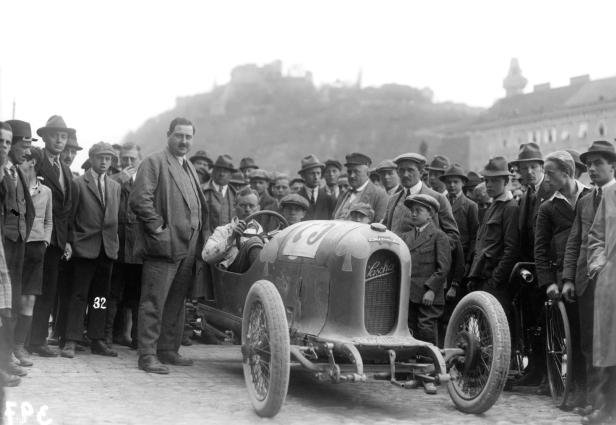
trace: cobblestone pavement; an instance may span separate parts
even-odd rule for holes
[[[119,348],[119,358],[113,359],[78,352],[75,359],[33,357],[35,365],[19,387],[7,389],[7,402],[12,406],[14,424],[20,424],[21,406],[27,414],[31,405],[35,414],[24,423],[30,424],[41,423],[81,425],[96,424],[145,424],[149,425],[166,424],[300,424],[304,423],[383,424],[578,424],[580,418],[551,407],[549,398],[517,393],[504,393],[495,406],[482,416],[468,415],[456,411],[444,387],[434,396],[428,396],[421,389],[407,390],[397,388],[386,382],[358,384],[324,384],[315,382],[309,375],[301,371],[293,370],[287,401],[279,415],[273,419],[261,419],[254,414],[245,389],[238,346],[209,346],[200,344],[181,349],[183,354],[196,360],[194,367],[172,367],[172,373],[166,376],[148,374],[136,369],[137,356],[135,351]],[[49,408],[39,423],[35,417],[44,405]]]

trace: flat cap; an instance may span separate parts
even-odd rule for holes
[[[369,166],[373,163],[372,162],[371,158],[364,154],[355,152],[356,153],[351,153],[345,156],[346,161],[345,166],[354,165],[365,165]]]
[[[269,173],[265,170],[257,168],[251,171],[248,176],[250,181],[255,180],[264,180],[269,182],[270,181],[270,177]]]
[[[89,149],[88,154],[90,157],[95,156],[106,154],[115,157],[117,156],[116,152],[111,144],[104,142],[98,142]]]
[[[411,208],[412,204],[418,204],[424,206],[436,214],[439,210],[439,204],[437,200],[433,197],[429,195],[425,194],[413,194],[415,195],[410,195],[405,199],[404,203],[407,208]]]
[[[374,210],[369,204],[361,202],[360,202],[351,206],[350,210],[349,208],[349,213],[354,212],[360,213],[361,214],[367,217],[372,221],[374,218]]]
[[[391,160],[387,159],[382,161],[377,165],[376,170],[378,172],[386,170],[395,170],[397,167],[393,160]]]
[[[340,170],[342,170],[343,166],[342,166],[341,162],[338,161],[334,159],[327,159],[329,160],[325,161],[325,167],[332,166],[337,168]]]
[[[291,193],[283,197],[280,201],[280,206],[283,207],[286,205],[293,205],[297,206],[306,210],[310,207],[307,199],[300,195],[295,193]]]
[[[415,153],[405,153],[396,157],[393,161],[397,166],[401,161],[411,161],[423,166],[427,163],[427,159],[423,155]]]

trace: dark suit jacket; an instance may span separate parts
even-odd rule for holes
[[[130,195],[129,204],[141,223],[139,235],[137,242],[140,255],[176,261],[185,258],[188,253],[189,243],[193,230],[190,224],[191,213],[187,200],[189,196],[194,196],[193,189],[184,185],[180,173],[186,173],[179,162],[166,148],[165,150],[151,155],[144,159],[139,167],[133,189]],[[201,248],[209,233],[207,227],[208,212],[205,197],[202,190],[197,190],[198,196],[197,202],[201,204],[200,230],[200,238],[198,242],[196,256],[200,256]],[[199,187],[199,180],[193,165],[188,161],[189,173]],[[155,230],[162,226],[164,231],[157,234]]]
[[[432,289],[435,293],[434,304],[440,305],[444,305],[444,289],[448,273],[450,268],[451,254],[449,240],[445,233],[430,223],[416,238],[414,228],[400,236],[407,245],[411,254],[411,272],[410,301],[414,303],[421,303],[424,295],[428,289]]]
[[[452,206],[452,213],[457,225],[460,235],[460,240],[466,261],[466,262],[470,262],[472,258],[472,254],[479,224],[478,215],[478,207],[476,203],[463,194],[457,198],[456,198]]]
[[[371,206],[375,213],[373,222],[380,222],[384,217],[387,205],[388,197],[384,189],[376,185],[369,180],[366,188],[360,193],[356,197],[352,204],[365,203]],[[331,218],[338,219],[348,219],[348,211],[344,211],[343,208],[347,199],[352,195],[350,190],[340,195],[338,199]]]
[[[73,240],[72,247],[74,256],[79,258],[94,259],[100,255],[102,246],[107,257],[111,259],[117,259],[119,246],[118,231],[118,218],[120,202],[120,184],[107,176],[105,183],[105,203],[104,207],[100,197],[96,180],[88,170],[83,175],[75,178],[75,201],[73,211]]]
[[[72,229],[70,229],[72,222],[71,214],[73,206],[73,190],[72,186],[73,176],[71,171],[65,164],[61,163],[65,192],[61,190],[60,183],[53,170],[53,168],[46,156],[44,150],[40,150],[43,159],[36,166],[37,175],[43,177],[42,183],[50,188],[52,192],[52,211],[53,227],[50,244],[55,246],[64,251],[67,242],[72,242]]]
[[[573,282],[575,286],[577,295],[583,295],[589,283],[587,254],[588,246],[588,234],[594,220],[596,212],[593,205],[593,200],[594,190],[590,190],[588,193],[579,199],[576,205],[575,215],[566,245],[563,261],[563,273],[562,278],[563,282],[568,281]]]
[[[553,283],[560,283],[557,279],[557,273],[562,272],[563,268],[563,260],[567,242],[575,216],[575,209],[569,203],[562,199],[558,198],[551,200],[547,200],[540,205],[537,217],[535,232],[535,240],[534,249],[535,265],[538,278],[538,286],[542,287],[547,286]],[[589,189],[583,189],[581,196],[583,196],[589,192]]]
[[[520,240],[520,249],[521,261],[534,261],[535,226],[539,207],[542,203],[553,195],[554,191],[550,189],[548,183],[544,180],[537,191],[530,194],[528,190],[521,198],[519,205],[519,217],[518,228]]]
[[[324,188],[319,188],[316,203],[310,205],[303,220],[328,220],[332,218],[332,214],[336,204],[335,199],[328,194]],[[302,187],[298,194],[302,196],[310,202],[310,198],[306,188]]]
[[[26,206],[26,237],[24,242],[28,240],[36,214],[26,179],[22,171],[17,166],[17,174],[24,188],[24,198]],[[2,208],[0,208],[0,214],[2,215],[1,226],[1,235],[5,236],[4,225],[4,219],[6,214],[12,214],[9,212],[5,211],[5,206],[4,202],[7,192],[6,184],[11,184],[9,178],[5,178],[7,172],[3,167],[0,171],[5,173],[5,177],[0,184],[0,199],[2,203]]]
[[[118,262],[130,264],[141,264],[142,260],[137,254],[135,250],[135,245],[138,233],[139,223],[135,214],[130,207],[129,203],[129,199],[134,183],[132,179],[122,173],[118,173],[110,177],[121,185],[119,213],[118,218],[118,229],[119,243]]]
[[[419,193],[429,195],[436,199],[439,203],[439,211],[437,216],[433,217],[434,224],[445,232],[450,240],[450,248],[455,249],[455,242],[460,239],[460,234],[456,222],[452,213],[452,209],[450,204],[446,197],[423,184]],[[384,223],[386,227],[398,235],[408,232],[411,228],[410,219],[410,211],[404,204],[404,189],[401,185],[399,191],[390,197],[387,207]]]
[[[486,212],[479,228],[475,245],[475,251],[469,274],[469,278],[477,280],[492,280],[496,286],[504,286],[508,285],[510,273],[515,263],[519,261],[518,204],[512,197],[508,200],[494,201]]]
[[[226,194],[228,199],[224,199],[221,194],[212,187],[211,180],[203,188],[203,190],[208,208],[208,230],[210,234],[215,230],[215,228],[221,225],[227,224],[230,221],[224,222],[222,221],[221,216],[222,206],[223,202],[229,202],[230,206],[230,219],[235,215],[234,205],[236,200],[236,190],[230,185],[228,185]]]

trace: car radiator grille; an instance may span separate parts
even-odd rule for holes
[[[365,327],[368,332],[373,335],[382,335],[390,333],[395,325],[398,314],[400,282],[400,264],[398,258],[393,252],[386,250],[380,250],[373,253],[367,262],[365,278],[364,321]]]

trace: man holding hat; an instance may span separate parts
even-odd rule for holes
[[[280,214],[288,221],[289,225],[295,224],[303,220],[309,208],[309,202],[302,196],[295,193],[291,193],[280,199]]]
[[[118,219],[121,187],[119,183],[106,175],[113,162],[113,158],[116,154],[112,146],[104,142],[98,142],[88,150],[91,167],[87,172],[75,179],[75,201],[72,214],[74,222],[73,231],[73,287],[68,308],[64,347],[61,352],[62,357],[74,358],[76,343],[83,339],[84,321],[87,309],[88,336],[91,341],[91,353],[107,356],[117,356],[116,352],[110,349],[105,343],[105,326],[113,262],[118,256],[119,243],[118,236]]]
[[[428,195],[437,200],[439,204],[438,215],[433,219],[435,226],[439,227],[447,234],[450,241],[450,247],[454,247],[460,236],[456,223],[452,214],[451,206],[445,196],[433,190],[423,183],[421,179],[422,174],[427,161],[424,156],[416,153],[406,153],[400,155],[394,159],[401,186],[396,194],[391,196],[387,205],[387,211],[385,215],[384,222],[388,229],[399,235],[403,234],[411,229],[411,221],[410,212],[404,204],[404,200],[410,195],[421,194]]]
[[[233,173],[237,171],[233,165],[231,156],[225,154],[218,157],[212,168],[212,179],[205,185],[203,189],[209,213],[208,218],[208,228],[209,232],[213,232],[217,227],[230,222],[234,212],[234,206],[236,199],[236,192],[234,188],[229,185]]]
[[[399,179],[397,173],[396,174],[397,167],[393,160],[383,160],[376,168],[376,172],[379,174],[381,183],[386,192],[389,197],[398,191],[400,186],[399,183]]]
[[[369,168],[372,162],[369,156],[359,153],[351,153],[346,156],[345,168],[347,168],[348,180],[350,188],[345,194],[339,197],[333,215],[333,219],[341,219],[348,220],[351,207],[355,204],[361,202],[365,203],[371,206],[375,212],[374,222],[379,222],[383,219],[387,205],[388,197],[384,189],[371,182],[369,178]]]
[[[493,294],[500,302],[505,312],[508,313],[510,309],[511,294],[509,290],[509,277],[514,264],[519,261],[518,205],[510,191],[506,189],[509,180],[510,174],[507,162],[504,157],[496,157],[489,160],[482,172],[485,182],[488,195],[494,200],[486,212],[481,223],[476,237],[474,255],[468,276],[469,280],[468,287],[469,291],[476,289],[484,290]]]
[[[305,181],[304,187],[297,193],[309,201],[309,207],[303,220],[329,220],[335,207],[335,202],[333,198],[327,194],[325,188],[320,187],[322,172],[325,167],[318,159],[315,155],[310,154],[301,160],[301,169],[297,172]]]
[[[19,166],[30,156],[31,142],[37,140],[32,138],[30,124],[20,120],[10,120],[6,122],[12,129],[12,139],[7,161],[4,167],[4,177],[0,185],[0,195],[3,200],[2,210],[4,246],[9,274],[11,280],[12,298],[12,317],[8,324],[10,349],[14,351],[14,332],[27,324],[19,323],[17,319],[25,320],[27,317],[21,317],[22,307],[22,276],[26,245],[35,217],[35,211],[29,189],[28,180]],[[26,371],[17,371],[20,373],[13,373],[24,375]],[[28,322],[32,319],[28,317]],[[13,367],[11,363],[8,367]]]
[[[259,168],[256,164],[253,158],[249,157],[245,157],[240,160],[240,164],[239,168],[241,173],[243,174],[245,179],[248,180],[250,175],[252,171],[259,169]]]
[[[616,151],[613,144],[607,141],[600,140],[593,142],[588,151],[580,154],[580,160],[587,165],[590,179],[594,186],[590,194],[579,199],[575,209],[575,215],[566,245],[563,262],[562,287],[562,294],[570,299],[575,298],[579,315],[581,347],[583,362],[587,377],[587,402],[596,410],[600,410],[603,406],[600,388],[602,380],[602,369],[593,366],[594,336],[593,332],[595,319],[604,320],[609,314],[609,310],[598,310],[595,306],[595,291],[597,280],[589,278],[588,261],[589,233],[599,207],[604,192],[616,183],[614,176],[616,168]],[[602,342],[606,347],[610,346],[610,342]]]
[[[427,168],[428,172],[428,178],[430,186],[433,190],[447,197],[447,191],[443,182],[440,178],[446,171],[450,167],[450,162],[448,158],[444,156],[440,155],[435,155],[433,159]]]
[[[52,215],[53,225],[50,245],[45,252],[42,294],[37,296],[34,307],[30,340],[28,349],[42,356],[50,357],[59,355],[47,345],[48,327],[49,318],[56,302],[61,258],[67,261],[72,257],[72,234],[69,230],[69,224],[74,203],[73,199],[74,195],[71,189],[73,182],[73,176],[69,168],[59,157],[65,149],[70,136],[75,134],[75,130],[68,127],[61,116],[55,115],[50,117],[45,126],[38,129],[37,133],[42,137],[45,145],[41,152],[43,160],[36,164],[36,173],[43,178],[42,183],[50,188],[52,193]],[[68,304],[69,291],[64,291],[67,295],[59,300],[60,309]],[[64,329],[56,329],[56,334],[62,334]]]
[[[340,189],[338,185],[338,180],[340,176],[342,169],[342,164],[338,161],[334,159],[328,159],[325,163],[325,167],[323,173],[326,185],[325,186],[326,193],[334,199],[335,203],[340,195]]]

